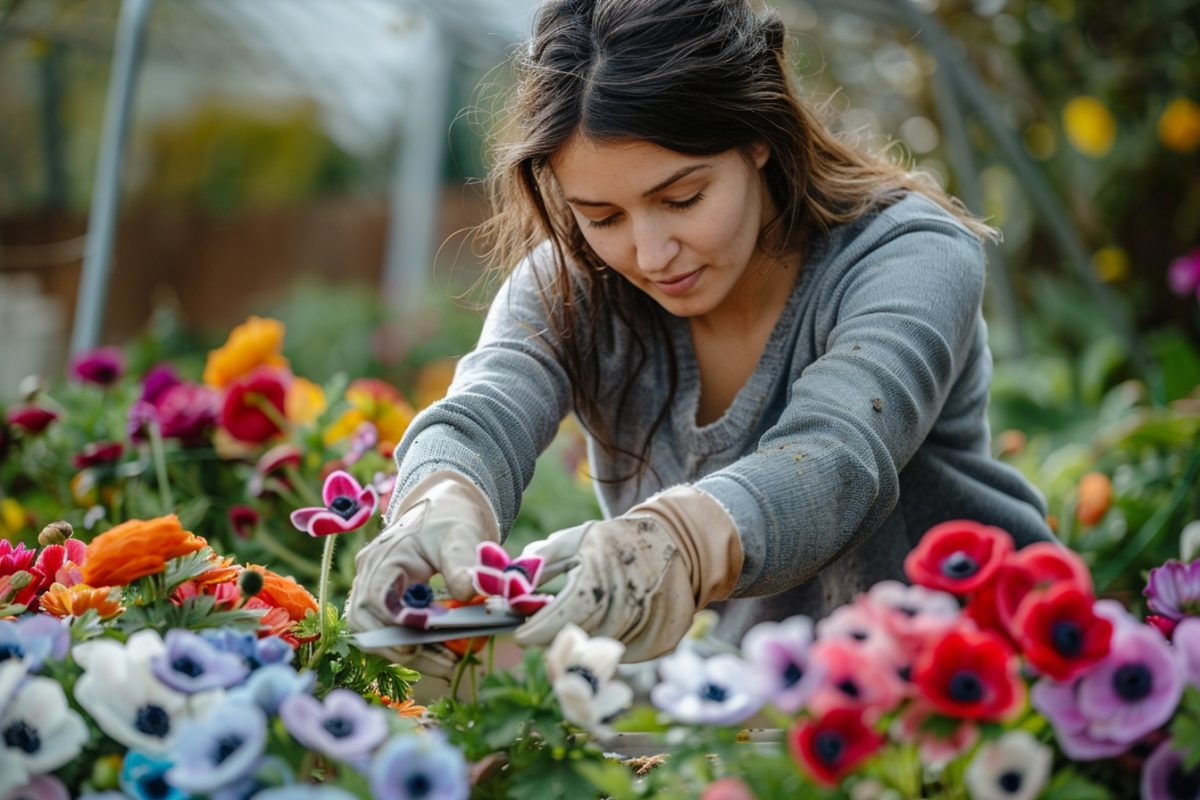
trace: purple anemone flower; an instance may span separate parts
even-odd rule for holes
[[[60,620],[48,614],[37,614],[19,618],[14,621],[0,620],[0,663],[12,658],[23,659],[28,671],[35,671],[48,659],[60,660],[65,657],[70,645],[69,628]]]
[[[1113,601],[1098,601],[1097,611],[1110,618],[1115,624],[1109,655],[1089,671],[1073,681],[1059,682],[1044,678],[1034,685],[1031,695],[1032,705],[1051,721],[1061,748],[1068,757],[1079,760],[1092,760],[1119,755],[1138,739],[1161,726],[1171,717],[1182,696],[1185,681],[1183,656],[1171,647],[1157,630],[1138,622]]]
[[[294,656],[294,650],[287,642],[277,636],[257,638],[253,633],[226,627],[218,629],[206,629],[199,632],[200,636],[219,650],[239,656],[250,670],[255,670],[267,664],[289,664]]]
[[[370,705],[357,693],[343,689],[335,689],[327,694],[323,702],[307,694],[294,694],[284,699],[279,710],[279,715],[290,733],[305,746],[336,759],[352,763],[365,759],[387,737],[388,727],[384,712],[378,707]]]
[[[1144,763],[1141,776],[1141,797],[1145,800],[1176,800],[1180,798],[1194,798],[1200,795],[1200,767],[1187,770],[1184,766],[1184,751],[1174,748],[1170,739],[1160,744]]]
[[[194,632],[184,629],[171,629],[165,636],[166,652],[151,659],[150,666],[155,676],[167,686],[183,693],[190,694],[216,688],[227,688],[240,684],[249,672],[249,668],[242,657],[235,653],[224,651]]]
[[[1185,295],[1200,292],[1200,247],[1188,253],[1177,258],[1171,262],[1168,268],[1168,283],[1172,291],[1179,295]]]
[[[119,380],[124,373],[124,358],[119,348],[113,347],[101,347],[81,353],[71,361],[70,375],[80,381],[107,387]]]
[[[762,622],[750,629],[742,640],[742,652],[752,668],[752,680],[758,693],[782,711],[792,713],[801,709],[810,695],[821,682],[823,670],[809,659],[809,649],[813,641],[813,621],[806,616],[795,616],[782,622]]]
[[[680,723],[717,725],[736,724],[748,718],[758,711],[765,699],[750,691],[746,681],[747,665],[741,658],[730,654],[720,654],[704,659],[685,646],[659,661],[659,669],[662,681],[651,690],[651,702]]]
[[[1182,655],[1187,679],[1191,685],[1200,688],[1200,618],[1186,618],[1175,627],[1172,640],[1173,646]]]
[[[1150,609],[1177,622],[1187,616],[1200,616],[1200,559],[1186,564],[1173,559],[1150,571],[1147,585],[1143,591]]]
[[[157,400],[169,389],[183,382],[169,363],[163,363],[154,366],[145,375],[142,382],[142,390],[139,400],[146,403],[157,404]]]
[[[339,470],[331,473],[325,480],[322,495],[325,508],[312,507],[299,509],[291,513],[292,524],[299,530],[307,532],[311,536],[315,537],[348,532],[363,526],[375,511],[379,499],[373,486],[362,487],[349,473]]]
[[[233,690],[229,695],[231,699],[235,697],[258,706],[269,716],[273,717],[277,715],[284,700],[292,695],[309,693],[315,683],[315,672],[307,671],[298,673],[291,666],[284,664],[269,664],[253,672],[243,685]]]
[[[203,718],[188,721],[179,732],[173,748],[175,763],[165,774],[169,783],[191,794],[208,795],[248,776],[259,761],[265,748],[267,732],[267,718],[257,706],[226,703]]]
[[[470,793],[468,766],[461,752],[436,735],[422,734],[394,736],[379,752],[371,763],[368,775],[372,796],[378,800],[425,800],[432,797],[441,800],[466,800]]]

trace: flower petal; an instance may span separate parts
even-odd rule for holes
[[[351,497],[357,497],[362,490],[361,485],[347,472],[340,470],[336,470],[327,477],[324,484],[322,494],[323,501],[327,507],[332,505],[333,501],[340,496]]]
[[[318,507],[307,507],[291,511],[290,519],[294,527],[301,531],[308,532],[310,523],[313,517],[318,514],[327,513],[327,509]]]
[[[517,597],[509,598],[509,605],[513,612],[521,616],[529,616],[535,613],[545,606],[553,599],[553,595],[541,594],[525,594]]]
[[[506,574],[496,569],[484,566],[472,568],[472,577],[475,589],[483,594],[491,596],[503,596],[507,584]]]
[[[356,526],[351,524],[354,518],[347,520],[331,512],[323,512],[312,517],[307,530],[310,536],[316,537],[343,533],[353,530]]]
[[[477,558],[480,565],[502,571],[506,567],[511,563],[509,556],[502,546],[497,543],[490,541],[483,541],[477,547]]]

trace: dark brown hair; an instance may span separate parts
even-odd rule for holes
[[[650,352],[642,335],[667,336],[663,313],[649,297],[610,270],[593,254],[551,175],[548,162],[576,132],[599,141],[646,141],[687,155],[704,156],[748,149],[765,141],[771,152],[763,173],[778,215],[764,227],[759,244],[775,253],[802,252],[813,238],[914,190],[931,198],[984,238],[996,235],[922,174],[838,140],[798,98],[786,64],[786,29],[776,11],[756,12],[746,0],[546,0],[537,11],[532,39],[514,58],[518,81],[509,144],[498,146],[488,183],[494,215],[479,229],[489,243],[489,263],[505,272],[548,240],[553,260],[552,278],[541,286],[552,338],[572,386],[576,413],[602,448],[631,456],[645,468],[652,434],[666,417],[675,393],[674,377],[667,399],[638,454],[616,447],[613,431],[605,430],[597,399],[602,397],[598,354],[620,323],[633,334],[636,350],[624,384],[611,395],[619,407]]]

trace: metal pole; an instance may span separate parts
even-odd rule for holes
[[[403,119],[402,133],[392,186],[390,218],[384,268],[384,294],[388,308],[393,314],[412,310],[420,304],[432,266],[440,205],[442,164],[447,146],[446,129],[452,60],[451,43],[436,19],[424,14],[420,18],[426,34],[422,37],[427,55],[421,75],[413,77]]]
[[[134,91],[144,43],[146,27],[153,0],[123,0],[115,37],[111,70],[91,203],[83,264],[71,341],[71,352],[76,353],[97,346],[102,326],[111,270],[112,252],[120,198],[120,180],[125,144],[128,134]]]

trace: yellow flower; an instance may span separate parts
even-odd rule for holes
[[[295,377],[288,389],[285,400],[285,415],[289,421],[300,424],[312,424],[326,408],[326,400],[323,388],[306,378]]]
[[[203,376],[204,383],[216,388],[223,388],[235,379],[263,365],[286,367],[288,363],[281,353],[286,326],[276,320],[250,316],[246,322],[234,328],[223,346],[209,353]]]
[[[328,445],[352,435],[363,422],[372,422],[376,427],[381,449],[389,451],[398,443],[415,415],[413,409],[398,390],[383,381],[372,379],[357,379],[349,385],[345,397],[351,407],[345,412],[325,431],[324,440]]]
[[[1177,98],[1168,105],[1158,120],[1158,137],[1165,147],[1179,153],[1188,154],[1200,148],[1200,105],[1187,98]]]
[[[416,376],[414,394],[417,408],[423,409],[444,397],[453,379],[457,360],[450,358],[430,362],[422,367]]]
[[[1090,96],[1080,96],[1069,101],[1063,111],[1063,124],[1068,139],[1078,151],[1092,158],[1098,158],[1107,154],[1111,149],[1116,137],[1116,121],[1107,107],[1097,98]]]
[[[1110,283],[1121,281],[1128,277],[1130,271],[1128,254],[1120,246],[1110,245],[1102,248],[1093,255],[1092,262],[1093,268],[1096,274],[1102,281]]]
[[[0,499],[0,538],[15,540],[15,538],[27,524],[27,515],[25,510],[19,502],[12,498]]]

